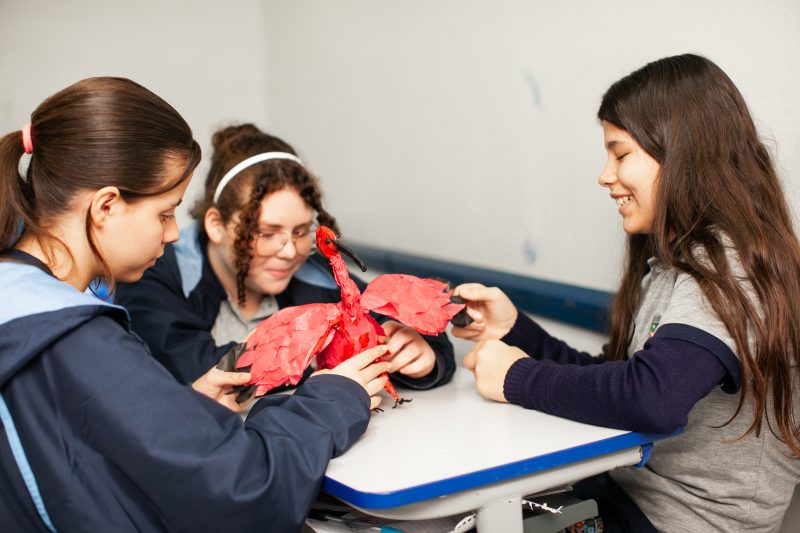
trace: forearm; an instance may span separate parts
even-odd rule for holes
[[[191,439],[194,430],[188,427],[174,427],[173,431],[186,432],[185,439],[190,445],[181,447],[180,459],[175,464],[167,458],[159,467],[164,502],[173,491],[187,492],[181,487],[191,485],[194,489],[177,503],[185,509],[166,509],[161,511],[171,519],[171,529],[197,531],[230,528],[243,531],[261,529],[267,524],[276,531],[293,531],[298,529],[318,492],[330,459],[343,453],[365,432],[369,418],[369,403],[367,394],[355,382],[341,376],[325,375],[312,378],[292,395],[280,395],[264,398],[258,402],[246,421],[244,430],[223,423],[215,435]],[[169,489],[166,477],[180,482]],[[189,514],[185,511],[190,508],[197,510]],[[186,422],[196,423],[189,416]]]
[[[531,319],[523,312],[519,310],[517,319],[511,330],[501,340],[507,344],[521,349],[531,357],[540,360],[549,360],[561,364],[586,365],[599,363],[604,361],[604,357],[595,357],[585,352],[581,352],[571,347],[564,342],[551,336],[537,323]]]
[[[169,530],[211,531],[226,527],[244,531],[262,528],[267,524],[277,531],[297,530],[318,490],[330,459],[348,449],[365,430],[369,419],[369,398],[364,389],[345,377],[326,375],[313,378],[291,396],[264,398],[253,410],[243,428],[237,414],[177,383],[137,350],[131,339],[118,338],[106,345],[115,347],[115,357],[108,357],[109,350],[98,350],[80,366],[60,365],[58,376],[62,376],[64,410],[74,427],[82,428],[82,439],[149,497]],[[65,354],[74,347],[65,345]]]
[[[255,403],[248,416],[245,424],[246,428],[263,431],[265,438],[269,434],[275,434],[271,425],[287,412],[302,419],[307,423],[329,432],[332,437],[332,457],[340,455],[350,448],[366,430],[369,419],[369,397],[364,389],[354,381],[348,378],[333,374],[311,376],[290,395],[280,394],[265,396]]]
[[[669,434],[687,423],[688,415],[694,404],[719,385],[726,375],[725,367],[716,356],[704,348],[688,341],[673,339],[651,339],[648,346],[626,361],[616,361],[587,366],[561,365],[551,361],[519,360],[509,369],[504,382],[504,395],[510,402],[551,414],[591,424],[628,430]]]

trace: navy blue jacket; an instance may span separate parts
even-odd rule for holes
[[[258,401],[244,424],[238,415],[177,381],[149,354],[141,341],[130,331],[126,309],[102,301],[53,278],[42,264],[16,253],[30,264],[0,259],[0,409],[0,414],[7,414],[0,429],[0,531],[47,531],[43,514],[51,520],[55,530],[72,532],[125,531],[298,531],[318,491],[329,460],[349,448],[366,429],[370,415],[368,394],[352,380],[341,376],[325,375],[310,378],[291,395],[274,395]],[[32,493],[39,493],[44,514],[37,511]],[[30,466],[27,485],[22,477]]]
[[[235,343],[217,345],[210,333],[218,315],[221,303],[228,297],[207,259],[205,234],[193,223],[183,230],[179,242],[165,247],[165,252],[154,267],[146,271],[142,279],[134,284],[120,285],[115,295],[115,302],[127,308],[131,316],[133,330],[146,341],[153,355],[182,383],[190,383],[216,365],[222,357]],[[295,275],[285,291],[275,297],[280,308],[315,303],[338,303],[341,297],[328,260],[319,254],[313,254]],[[414,379],[396,373],[391,375],[393,383],[416,389],[427,389],[449,382],[455,370],[453,347],[445,333],[435,336],[424,336],[436,355],[435,368],[425,377]],[[362,292],[367,285],[355,276],[351,276]],[[386,321],[386,317],[375,316],[379,322]]]

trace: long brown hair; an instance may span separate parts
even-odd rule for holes
[[[52,261],[54,247],[60,247],[71,257],[69,248],[51,233],[51,221],[70,209],[72,200],[78,192],[116,185],[124,201],[132,203],[144,197],[157,195],[172,189],[189,177],[200,160],[200,149],[184,119],[165,101],[137,83],[123,78],[99,77],[82,80],[62,90],[45,100],[31,115],[31,131],[33,150],[24,176],[20,176],[18,168],[23,152],[22,131],[14,131],[0,139],[0,251],[12,247],[21,230],[37,239],[48,259]],[[114,286],[113,277],[95,242],[87,210],[86,217],[86,234],[91,250],[102,266],[112,291]],[[169,159],[185,161],[185,170],[177,180],[167,180],[166,163]]]
[[[614,83],[604,95],[597,117],[627,131],[641,147],[661,165],[655,188],[655,217],[651,234],[629,236],[625,271],[613,305],[609,354],[612,359],[626,359],[634,314],[641,297],[640,283],[647,270],[647,258],[654,254],[666,264],[693,277],[734,340],[742,372],[742,387],[739,403],[729,422],[739,414],[747,394],[752,395],[753,421],[743,437],[752,432],[759,434],[765,419],[770,430],[800,457],[800,429],[792,411],[795,399],[793,384],[798,377],[800,346],[800,249],[785,197],[770,156],[759,136],[744,100],[732,81],[714,62],[696,55],[680,55],[655,61]],[[725,246],[732,246],[738,255],[747,284],[743,284],[726,259]]]
[[[219,210],[223,223],[228,223],[238,215],[234,245],[237,289],[237,300],[240,306],[245,302],[244,284],[248,274],[253,252],[253,242],[257,229],[262,198],[272,193],[288,188],[297,192],[309,207],[315,211],[318,223],[329,227],[339,234],[336,220],[324,209],[321,189],[317,178],[302,165],[290,160],[272,159],[254,165],[244,170],[225,187],[215,205],[213,198],[217,187],[223,176],[238,163],[250,157],[267,152],[282,152],[297,155],[294,149],[282,139],[265,133],[251,123],[221,128],[212,137],[213,152],[210,169],[205,184],[204,196],[193,208],[192,215],[201,227],[207,210],[214,206]]]

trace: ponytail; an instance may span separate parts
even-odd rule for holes
[[[130,203],[171,190],[189,178],[200,159],[200,148],[185,120],[165,101],[141,85],[124,78],[100,77],[82,80],[47,98],[31,113],[31,124],[0,139],[0,252],[14,246],[23,228],[26,236],[37,240],[48,261],[55,247],[62,248],[68,256],[72,255],[67,245],[48,231],[49,223],[69,210],[76,195],[108,186],[117,186],[124,201]],[[94,241],[87,212],[86,237],[93,253],[103,268],[109,285],[114,286],[110,270]],[[180,161],[185,168],[177,179],[165,167],[166,160]],[[21,156],[26,152],[31,154],[25,180],[20,177],[18,168]]]
[[[24,153],[21,130],[5,135],[0,141],[0,252],[9,249],[14,245],[20,234],[23,226],[27,227],[33,224],[30,206],[30,200],[26,191],[27,187],[19,173],[19,168],[20,159]]]

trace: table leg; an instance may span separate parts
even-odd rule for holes
[[[523,533],[523,527],[522,510],[520,498],[505,498],[488,502],[477,511],[477,533]]]

